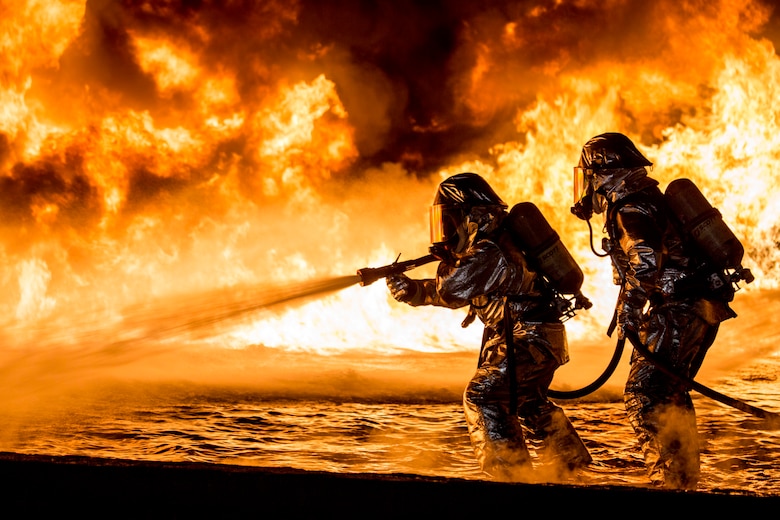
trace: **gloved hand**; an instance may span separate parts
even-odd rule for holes
[[[402,274],[388,276],[386,279],[386,283],[389,290],[394,299],[400,302],[409,303],[413,300],[417,292],[417,285],[415,281]]]
[[[643,319],[642,310],[628,305],[622,305],[618,312],[617,319],[619,335],[620,338],[625,338],[626,332],[630,331],[634,333],[638,333]]]

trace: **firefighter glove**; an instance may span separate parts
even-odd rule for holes
[[[386,283],[391,294],[395,300],[405,303],[411,303],[418,292],[417,282],[402,274],[388,276],[386,279]]]

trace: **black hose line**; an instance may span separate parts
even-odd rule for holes
[[[665,364],[659,359],[642,344],[636,332],[631,331],[627,331],[626,335],[633,346],[642,356],[649,360],[660,370],[666,375],[680,383],[684,384],[687,388],[695,390],[702,394],[728,406],[738,409],[767,421],[766,429],[780,429],[780,414],[761,409],[737,399],[728,396],[707,387],[691,379],[679,374]]]
[[[707,387],[690,378],[680,375],[655,356],[641,342],[636,332],[629,330],[624,333],[632,345],[641,355],[650,361],[663,373],[689,389],[693,389],[706,396],[728,406],[738,409],[766,421],[765,429],[780,429],[780,414],[767,411],[721,393]],[[596,381],[577,391],[563,392],[550,389],[547,394],[552,398],[569,399],[581,397],[590,393],[601,386],[611,375],[621,356],[624,344],[624,337],[618,342],[613,358],[604,373]],[[589,218],[587,222],[589,230],[591,250],[599,257],[610,256],[610,250],[603,254],[598,253],[593,246],[593,232]],[[625,273],[619,269],[619,264],[613,257],[612,261],[622,281],[621,292],[625,286]],[[609,328],[609,334],[614,330],[616,313]]]
[[[604,372],[598,378],[588,385],[577,390],[567,391],[548,389],[548,396],[553,398],[562,399],[576,399],[587,395],[593,392],[599,388],[610,378],[617,366],[621,358],[623,352],[625,340],[622,338],[618,340],[613,356]],[[595,255],[601,257],[608,256],[608,253],[601,254],[596,251],[593,242],[593,230],[591,224],[590,219],[586,219],[589,230],[589,236],[590,248]],[[610,324],[610,331],[615,326]],[[616,320],[613,316],[613,322]]]
[[[593,229],[590,220],[589,218],[586,222],[588,226],[589,230],[589,234],[590,240],[589,240],[591,251],[598,257],[604,257],[609,256],[609,252],[601,253],[597,252],[593,244]]]
[[[592,393],[603,385],[611,376],[614,372],[622,356],[625,342],[625,338],[620,338],[617,342],[616,347],[611,360],[605,370],[598,378],[588,385],[577,390],[567,391],[548,389],[548,396],[553,398],[562,399],[574,399],[582,397]]]
[[[767,421],[765,429],[780,429],[780,414],[762,409],[735,398],[730,397],[679,374],[665,364],[648,350],[641,342],[635,332],[627,331],[627,337],[635,349],[644,357],[652,362],[659,370],[679,383],[721,403],[740,410]],[[548,390],[548,397],[562,399],[576,399],[592,393],[603,385],[613,373],[622,355],[625,338],[620,338],[617,343],[613,356],[608,366],[600,376],[590,384],[580,389],[571,391]]]

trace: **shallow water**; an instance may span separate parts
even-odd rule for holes
[[[405,473],[473,479],[484,479],[473,458],[460,402],[421,397],[419,401],[378,402],[372,399],[342,401],[267,398],[264,394],[232,388],[149,383],[141,384],[105,383],[90,391],[69,393],[33,409],[3,412],[0,450],[31,454],[81,455],[156,461],[192,461],[346,472]],[[695,396],[703,445],[701,491],[728,490],[780,496],[780,431],[763,429],[761,420],[701,396]],[[578,478],[580,483],[646,486],[642,462],[619,400],[561,402],[595,458],[593,467]],[[744,375],[724,380],[719,387],[757,404],[770,400],[780,369],[776,359],[760,363],[761,379]]]
[[[476,365],[476,349],[446,352],[346,352],[341,355],[325,355],[260,347],[227,350],[208,342],[183,348],[173,342],[148,346],[94,345],[6,350],[0,368],[0,451],[28,454],[75,455],[154,461],[191,461],[339,472],[401,473],[485,480],[473,457],[460,400],[462,390]],[[758,417],[693,392],[703,444],[701,491],[728,491],[780,496],[780,430],[770,428]],[[767,317],[780,308],[780,296],[773,292],[736,307],[741,317],[725,324],[697,380],[719,392],[776,414],[780,412],[780,356],[776,344],[780,331]],[[647,486],[643,463],[623,410],[621,391],[627,368],[627,351],[617,371],[601,389],[579,400],[559,400],[593,455],[594,465],[574,480],[581,484]],[[558,372],[552,388],[569,389],[591,381],[607,364],[611,347],[602,345],[570,345],[572,361]]]

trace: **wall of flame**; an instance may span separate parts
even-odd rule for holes
[[[780,157],[777,102],[780,73],[778,17],[769,1],[671,0],[429,2],[401,1],[217,1],[1,0],[0,17],[0,311],[7,321],[3,331],[8,348],[27,348],[45,326],[59,346],[84,340],[83,330],[115,325],[114,334],[127,333],[127,306],[163,302],[172,317],[191,312],[192,296],[350,274],[359,268],[424,255],[428,245],[427,211],[436,185],[447,175],[470,170],[484,175],[508,202],[535,201],[586,272],[584,293],[597,305],[568,323],[573,339],[603,334],[616,298],[608,262],[591,254],[586,226],[570,214],[572,169],[587,138],[606,131],[626,132],[654,163],[653,175],[664,185],[681,175],[693,179],[745,244],[745,264],[757,277],[745,292],[777,288],[780,222],[776,166]],[[241,348],[251,345],[325,352],[349,349],[445,351],[473,348],[480,331],[459,329],[460,313],[403,307],[390,299],[382,282],[284,308],[255,313],[218,334],[220,347]]]

